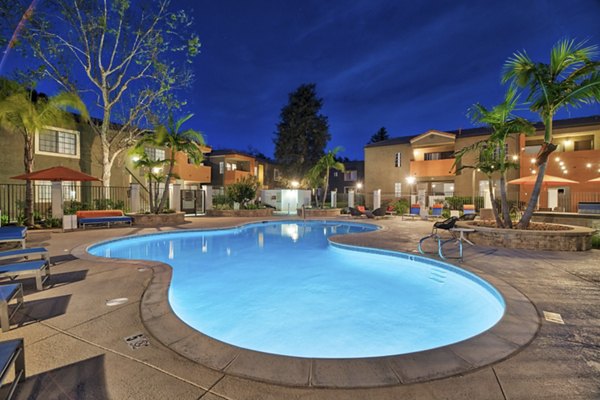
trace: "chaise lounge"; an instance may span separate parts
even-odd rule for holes
[[[421,209],[420,204],[416,203],[418,204],[412,204],[410,208],[410,212],[402,215],[402,220],[409,217],[410,217],[413,221],[415,217],[419,217],[420,219],[420,211]]]
[[[131,217],[124,215],[122,210],[87,210],[85,211],[77,211],[76,213],[78,221],[78,225],[84,229],[85,229],[86,225],[95,225],[106,224],[110,228],[111,224],[122,223],[128,223],[131,227],[133,220]]]
[[[35,278],[36,288],[39,291],[43,290],[43,284],[50,276],[49,260],[41,259],[39,260],[35,260],[9,264],[0,265],[0,278],[4,278],[7,277],[12,280],[33,277]]]
[[[0,242],[20,242],[22,248],[25,248],[25,244],[27,232],[27,227],[15,226],[4,226],[0,228]]]

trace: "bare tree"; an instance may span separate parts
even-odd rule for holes
[[[138,2],[133,7],[128,0],[47,0],[40,3],[24,35],[28,38],[34,54],[43,63],[43,74],[51,78],[68,91],[77,93],[90,104],[90,114],[100,116],[89,123],[99,137],[102,149],[103,185],[109,186],[113,164],[121,152],[131,146],[149,124],[148,118],[160,112],[165,103],[170,108],[177,107],[176,90],[190,86],[193,77],[187,66],[199,51],[200,43],[196,34],[190,31],[192,21],[184,11],[173,11],[169,0],[157,0]]]

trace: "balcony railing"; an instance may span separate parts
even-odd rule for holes
[[[410,175],[417,178],[422,177],[431,177],[454,176],[454,170],[452,167],[454,163],[455,159],[444,159],[440,160],[410,161]]]

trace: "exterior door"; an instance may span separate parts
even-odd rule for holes
[[[181,210],[187,214],[199,215],[205,213],[205,191],[201,189],[186,189],[181,191]]]

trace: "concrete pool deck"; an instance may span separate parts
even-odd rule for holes
[[[32,234],[28,246],[43,245],[49,249],[54,263],[50,288],[37,293],[29,281],[25,281],[25,307],[16,318],[18,325],[2,335],[2,340],[25,337],[27,380],[21,384],[16,398],[181,399],[396,399],[400,398],[431,399],[600,399],[600,251],[576,252],[538,252],[465,246],[465,261],[460,266],[505,282],[526,296],[536,306],[541,328],[531,343],[502,360],[466,373],[420,383],[400,384],[379,388],[339,389],[313,387],[295,387],[258,382],[207,368],[176,353],[159,342],[142,322],[141,300],[154,272],[140,263],[129,261],[98,262],[73,256],[73,250],[86,244],[119,236],[173,230],[169,227],[157,229],[129,227],[46,234]],[[399,217],[375,221],[386,229],[367,235],[338,237],[339,242],[415,253],[418,239],[431,231],[432,222],[402,221]],[[191,218],[180,229],[223,227],[246,223],[248,219],[218,218]],[[544,311],[562,314],[564,325],[549,322],[541,318]],[[139,346],[129,346],[124,339],[141,334],[149,340],[147,344],[137,336]],[[107,307],[106,300],[127,297],[125,304]],[[420,369],[412,365],[405,370],[409,375]],[[442,357],[435,362],[438,366],[448,361]],[[259,364],[250,364],[251,368],[261,368]]]

